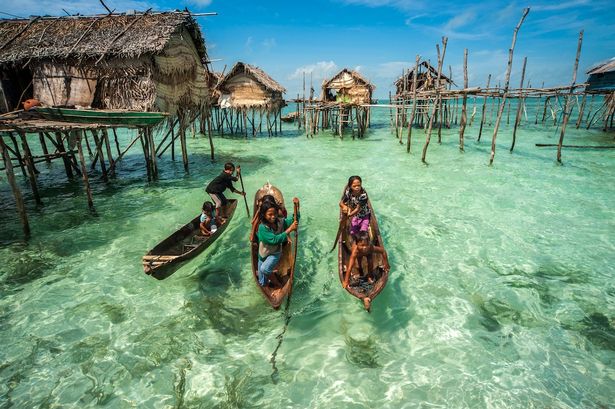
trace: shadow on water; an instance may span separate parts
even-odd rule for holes
[[[24,285],[46,276],[53,269],[56,264],[56,256],[49,251],[44,251],[41,245],[24,245],[10,247],[7,251],[14,254],[6,258],[7,262],[2,267],[5,273],[1,275],[2,279],[0,282],[0,295],[4,296],[20,290]]]

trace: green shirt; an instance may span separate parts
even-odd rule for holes
[[[277,233],[267,225],[260,223],[257,233],[257,237],[259,244],[259,248],[266,247],[268,250],[265,255],[261,255],[261,251],[259,251],[259,259],[262,261],[269,255],[281,250],[281,245],[287,241],[288,236],[285,231],[294,221],[293,215],[283,220],[280,233]],[[300,220],[300,214],[297,214],[297,220]],[[265,246],[260,246],[262,242]]]

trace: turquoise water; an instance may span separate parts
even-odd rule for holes
[[[477,121],[467,130],[465,154],[457,151],[458,128],[443,129],[441,145],[433,134],[425,166],[419,159],[425,133],[415,128],[412,154],[397,143],[388,126],[388,109],[374,111],[372,128],[364,140],[339,139],[326,132],[308,140],[293,127],[277,138],[215,138],[217,163],[210,163],[207,138],[189,138],[190,174],[185,174],[180,160],[172,162],[168,153],[159,162],[161,180],[148,184],[140,150],[134,148],[118,169],[118,178],[107,184],[93,179],[97,216],[89,215],[81,181],[67,182],[62,165],[39,166],[43,207],[35,208],[26,181],[22,181],[34,237],[24,244],[10,190],[2,173],[0,196],[0,408],[60,407],[219,408],[260,407],[334,408],[413,407],[438,408],[581,408],[614,407],[615,391],[615,152],[611,150],[563,150],[564,166],[556,165],[554,148],[535,148],[534,143],[557,143],[558,128],[547,125],[522,124],[514,154],[509,154],[511,128],[504,123],[500,131],[494,166],[488,167],[492,126],[487,126],[481,144],[476,143]],[[257,289],[251,275],[248,242],[249,221],[241,205],[223,236],[207,251],[163,282],[144,275],[139,259],[150,248],[196,214],[204,198],[203,184],[214,177],[227,159],[242,165],[248,195],[269,180],[287,195],[301,198],[302,218],[296,280],[289,310],[272,311]],[[329,253],[337,228],[337,202],[346,179],[354,173],[362,176],[379,220],[392,267],[389,283],[366,314],[360,302],[342,290],[337,276],[337,253]],[[566,131],[566,144],[612,145],[613,133],[570,128]]]

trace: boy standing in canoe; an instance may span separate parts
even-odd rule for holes
[[[216,214],[222,217],[227,217],[226,212],[226,206],[228,201],[224,195],[224,191],[228,188],[235,193],[245,196],[245,192],[235,189],[232,182],[237,181],[240,174],[241,169],[238,165],[237,169],[232,162],[227,162],[224,166],[223,172],[211,181],[207,186],[205,190],[210,196],[214,202],[216,207]],[[232,176],[235,169],[236,171],[236,176]]]

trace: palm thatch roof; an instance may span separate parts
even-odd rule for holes
[[[255,66],[241,62],[237,62],[229,72],[218,82],[218,87],[222,89],[227,81],[237,75],[243,73],[252,77],[254,80],[263,85],[266,90],[274,92],[285,93],[286,89],[261,69]]]
[[[185,31],[191,36],[203,65],[208,60],[204,41],[198,25],[190,13],[186,12],[169,12],[121,14],[109,14],[89,16],[37,17],[29,19],[12,19],[0,20],[0,64],[19,64],[31,60],[76,58],[82,60],[99,59],[112,57],[135,58],[145,54],[159,54],[173,35]]]
[[[419,65],[419,71],[417,75],[419,79],[419,88],[421,82],[420,75],[428,73],[431,78],[437,78],[437,69],[430,64],[426,61],[422,61]],[[413,69],[408,70],[405,75],[400,76],[393,84],[398,88],[402,88],[404,80],[406,78],[408,87],[410,87],[412,83],[415,68],[411,68]],[[440,77],[441,81],[444,81],[450,84],[454,84],[453,81],[441,72]]]
[[[358,72],[350,69],[344,68],[337,74],[329,80],[323,84],[323,89],[327,89],[331,88],[331,84],[342,77],[345,73],[350,75],[354,81],[354,83],[347,82],[348,84],[344,83],[344,88],[350,88],[357,83],[365,85],[371,89],[372,93],[375,88],[376,87],[372,84]]]

